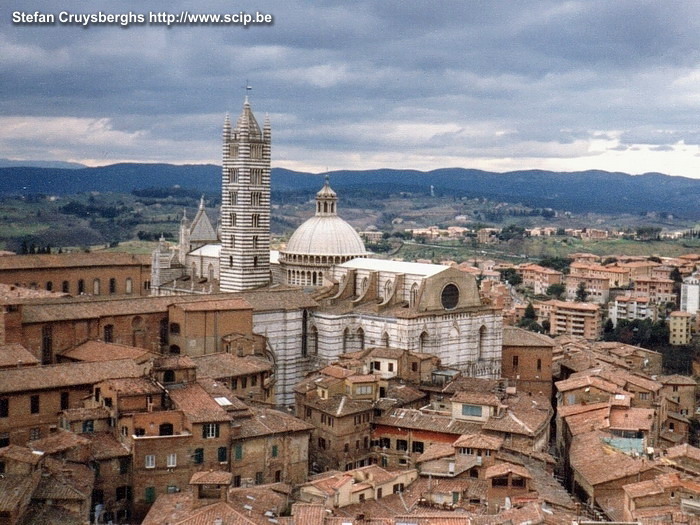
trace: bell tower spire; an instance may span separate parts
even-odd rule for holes
[[[251,109],[250,103],[246,94],[241,113],[233,129],[227,116],[224,123],[223,145],[222,201],[220,223],[221,240],[220,265],[220,291],[242,291],[266,285],[270,282],[270,180],[271,128],[267,117],[262,131]]]

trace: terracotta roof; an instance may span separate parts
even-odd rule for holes
[[[144,313],[165,313],[171,304],[191,304],[222,299],[231,299],[231,293],[211,295],[185,295],[140,297],[106,296],[90,296],[68,297],[47,303],[25,304],[22,310],[23,323],[47,322],[68,319],[87,319]],[[236,297],[249,303],[255,311],[269,311],[286,310],[317,307],[318,304],[300,290],[280,287],[237,293]]]
[[[597,430],[605,429],[609,427],[609,422],[610,406],[606,405],[602,407],[570,415],[564,418],[572,435],[575,436]]]
[[[654,424],[654,416],[655,412],[653,409],[637,408],[633,408],[619,409],[615,407],[610,411],[610,416],[609,420],[611,429],[618,430],[645,430],[650,431]]]
[[[503,329],[503,346],[532,347],[554,347],[555,343],[553,339],[545,335],[535,333],[531,331],[516,327],[504,326]]]
[[[486,479],[506,475],[510,473],[517,475],[524,478],[530,478],[532,477],[527,469],[519,465],[508,463],[498,463],[500,464],[493,465],[487,468],[484,475]]]
[[[159,495],[141,525],[162,525],[166,523],[170,525],[211,525],[218,519],[223,520],[224,525],[260,525],[232,507],[229,503],[221,501],[199,507],[193,507],[193,496],[191,492]]]
[[[92,442],[88,438],[72,432],[64,430],[59,430],[56,432],[48,435],[47,437],[29,442],[28,447],[34,451],[41,452],[48,455],[59,453],[80,446],[88,446]]]
[[[231,472],[221,471],[211,471],[205,471],[195,472],[191,477],[189,484],[194,485],[204,484],[223,485],[230,485],[233,475]]]
[[[554,411],[549,403],[545,398],[538,398],[522,395],[515,398],[507,399],[507,408],[503,417],[490,417],[487,422],[483,425],[483,429],[492,431],[513,433],[525,435],[533,437],[539,434],[548,423]]]
[[[657,377],[657,381],[658,381],[664,385],[690,385],[697,386],[697,383],[695,379],[691,377],[678,374],[674,374],[670,375],[662,375]]]
[[[272,371],[272,363],[263,357],[255,356],[245,356],[241,357],[227,353],[217,353],[194,357],[192,359],[197,368],[197,376],[220,379],[231,377],[235,377]]]
[[[145,349],[126,345],[112,343],[108,343],[98,340],[89,340],[71,349],[66,350],[60,353],[60,355],[76,361],[105,361],[121,359],[131,359],[140,363],[145,361],[150,357],[156,355]]]
[[[499,436],[493,436],[482,434],[466,434],[459,437],[452,445],[453,447],[474,448],[492,450],[499,450],[503,444],[503,438]]]
[[[449,416],[436,415],[423,413],[418,410],[401,408],[393,410],[390,414],[375,418],[375,425],[383,425],[395,427],[418,429],[427,430],[458,436],[463,434],[478,433],[481,428],[480,424],[454,419]]]
[[[493,406],[498,406],[502,404],[499,399],[495,394],[483,392],[466,392],[458,392],[449,400],[455,403],[467,403],[476,405]]]
[[[43,452],[33,451],[28,448],[10,444],[10,445],[0,448],[0,458],[33,465],[37,465],[42,460]]]
[[[113,361],[74,363],[55,365],[26,367],[0,370],[0,392],[5,393],[56,388],[81,385],[95,384],[110,378],[129,377],[140,377],[144,372],[144,368],[130,359],[122,359]]]
[[[318,524],[320,525],[324,523],[324,519],[327,515],[327,513],[324,505],[319,504],[301,503],[295,503],[292,507],[292,515],[296,524],[300,525],[305,524],[314,525]]]
[[[242,298],[229,298],[227,299],[215,299],[207,301],[202,301],[178,304],[176,307],[184,311],[215,311],[238,310],[243,310],[252,309],[252,306]]]
[[[680,445],[668,448],[665,452],[665,457],[670,458],[668,459],[686,458],[694,460],[700,462],[700,449],[686,443]]]
[[[83,435],[89,439],[93,458],[97,460],[102,460],[130,456],[131,453],[128,447],[120,442],[110,432],[97,432]]]
[[[220,422],[230,421],[230,417],[226,411],[197,383],[190,383],[185,385],[167,389],[170,398],[178,409],[183,412],[190,422],[195,423]]]
[[[14,512],[19,508],[25,508],[30,500],[38,479],[23,475],[17,475],[5,474],[0,480],[0,511],[7,512]]]
[[[429,445],[427,449],[415,459],[417,464],[455,455],[455,445],[446,443],[434,443]]]
[[[110,415],[106,408],[100,406],[90,408],[79,408],[67,409],[63,411],[63,417],[68,421],[82,421],[92,419],[108,419]]]
[[[651,464],[642,459],[631,457],[606,444],[602,440],[604,433],[597,431],[574,436],[570,449],[569,457],[571,466],[590,484],[594,486],[606,482],[637,474],[652,468]]]
[[[196,380],[206,391],[212,397],[218,402],[218,398],[225,398],[230,404],[221,407],[235,418],[248,416],[252,415],[249,406],[239,399],[225,384],[221,383],[214,379],[209,377],[203,377]]]
[[[289,433],[296,432],[309,432],[316,427],[284,412],[270,409],[263,409],[250,407],[254,417],[241,420],[238,432],[232,435],[232,440],[237,440],[268,435]]]
[[[196,365],[192,358],[186,355],[179,356],[174,354],[173,356],[157,357],[153,363],[153,368],[157,370],[167,370],[190,369],[196,368]]]
[[[402,349],[396,348],[376,347],[371,349],[367,355],[367,357],[380,358],[396,359],[400,359],[403,355],[407,354],[407,351]]]
[[[0,257],[0,270],[30,269],[43,268],[67,268],[105,266],[123,266],[134,265],[150,267],[151,259],[149,255],[138,255],[115,252],[104,253],[96,252],[89,253],[81,252],[76,253],[19,255],[8,255]]]
[[[105,381],[104,385],[114,391],[121,396],[130,396],[154,394],[160,394],[163,392],[162,388],[149,378],[143,377],[135,377],[129,378],[110,379]]]
[[[31,366],[39,364],[39,360],[31,353],[20,344],[16,343],[11,343],[9,344],[0,345],[0,368],[16,367],[21,366]]]
[[[591,386],[608,393],[623,393],[623,390],[616,384],[596,376],[588,375],[577,377],[571,377],[568,379],[556,382],[555,385],[559,392],[566,392],[582,388],[591,387]]]

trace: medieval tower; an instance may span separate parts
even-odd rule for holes
[[[220,255],[220,290],[233,292],[246,290],[266,285],[270,282],[270,180],[271,130],[268,117],[266,118],[262,132],[253,114],[247,96],[241,114],[233,130],[227,115],[224,125],[223,134],[223,161],[220,233],[221,248]]]

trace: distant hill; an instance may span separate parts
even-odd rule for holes
[[[0,168],[11,167],[31,167],[50,168],[73,169],[81,169],[86,167],[85,165],[78,163],[58,161],[17,160],[13,160],[4,158],[0,158]]]
[[[666,212],[682,218],[700,219],[700,180],[653,173],[635,176],[596,170],[568,173],[533,170],[498,173],[458,168],[448,168],[424,172],[413,170],[397,170],[337,171],[330,174],[333,187],[341,190],[360,191],[380,199],[390,193],[405,192],[429,194],[431,184],[436,194],[463,197],[484,197],[488,199],[575,212],[625,213]],[[69,194],[87,191],[126,192],[136,189],[179,186],[209,192],[220,191],[221,168],[214,165],[135,164],[125,163],[95,168],[70,169],[27,167],[0,168],[0,194]],[[322,176],[277,168],[272,169],[272,187],[274,192],[316,192],[322,184]]]

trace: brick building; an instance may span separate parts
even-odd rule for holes
[[[502,354],[503,358],[502,367],[502,377],[509,379],[509,384],[514,384],[519,391],[542,395],[548,399],[552,398],[552,359],[555,342],[549,337],[515,327],[504,326],[504,330]]]
[[[13,255],[0,257],[0,283],[64,293],[72,295],[120,295],[141,296],[150,294],[151,265],[149,256],[120,253],[69,253],[65,254]]]

